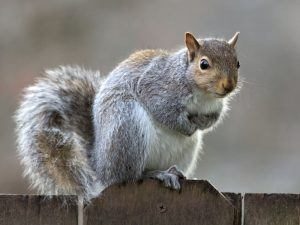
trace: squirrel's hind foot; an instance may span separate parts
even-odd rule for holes
[[[158,171],[160,170],[146,172],[143,177],[145,178],[149,178],[156,179],[162,182],[166,187],[176,190],[180,190],[181,188],[180,180],[186,179],[182,171],[180,171],[175,165],[164,171]]]

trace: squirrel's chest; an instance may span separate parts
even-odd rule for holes
[[[184,104],[185,104],[187,111],[192,114],[206,114],[218,112],[220,113],[222,111],[223,107],[223,101],[220,99],[210,97],[198,91],[194,91],[193,95],[188,98],[187,99]]]
[[[148,142],[148,156],[146,162],[146,169],[153,170],[164,170],[168,169],[171,165],[176,165],[185,172],[191,165],[197,151],[200,151],[201,143],[202,136],[201,131],[197,131],[195,134],[190,137],[184,136],[175,132],[171,131],[166,128],[155,126],[152,132],[151,138]]]

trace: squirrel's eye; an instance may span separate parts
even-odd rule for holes
[[[203,70],[205,70],[209,68],[210,66],[207,60],[206,59],[202,59],[200,62],[200,68]]]
[[[240,62],[238,60],[237,65],[238,70],[240,67]]]

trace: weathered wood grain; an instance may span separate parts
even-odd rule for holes
[[[294,194],[246,194],[244,198],[244,225],[300,225],[300,195]]]
[[[33,195],[0,195],[0,225],[77,225],[77,196],[66,196],[62,197],[56,196],[51,198],[43,196]]]
[[[181,192],[177,192],[166,188],[159,182],[152,180],[147,180],[137,184],[115,185],[105,190],[100,197],[96,199],[84,209],[84,217],[85,225],[162,225],[180,225],[185,224],[192,225],[196,224],[207,225],[236,225],[240,220],[238,217],[240,212],[234,207],[240,207],[241,196],[228,193],[226,196],[231,196],[230,201],[226,198],[211,185],[206,181],[196,181],[188,180],[183,182]]]

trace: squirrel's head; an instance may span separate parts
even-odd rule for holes
[[[238,31],[229,41],[214,39],[206,39],[198,40],[190,33],[185,33],[185,40],[188,53],[189,69],[189,73],[192,77],[191,78],[198,88],[207,93],[215,97],[221,98],[226,96],[236,88],[238,80],[238,70],[240,66],[235,49],[239,33]]]

